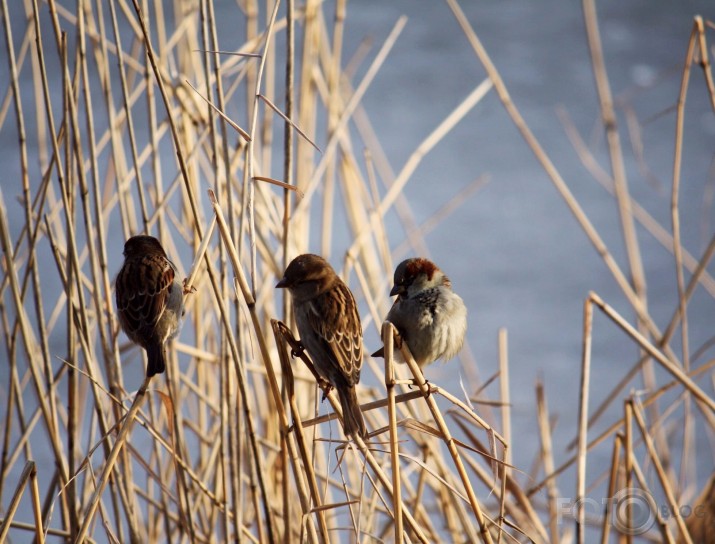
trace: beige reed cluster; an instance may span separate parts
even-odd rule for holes
[[[342,409],[345,435],[368,435],[356,393],[363,359],[363,333],[355,298],[350,290],[324,258],[313,254],[303,254],[292,260],[276,287],[288,289],[292,297],[294,314],[302,348],[307,350],[319,375],[337,389]],[[135,236],[127,240],[124,249],[125,260],[116,280],[116,298],[121,326],[131,340],[147,351],[147,377],[165,371],[165,343],[177,335],[181,324],[184,292],[175,278],[175,269],[158,240],[150,236]],[[462,349],[467,326],[466,308],[461,298],[453,292],[449,278],[432,262],[423,258],[410,258],[399,264],[394,273],[394,284],[389,295],[397,297],[386,318],[394,325],[418,364],[423,367],[439,359],[449,360]],[[383,356],[382,348],[372,356]],[[399,353],[396,360],[404,361]]]

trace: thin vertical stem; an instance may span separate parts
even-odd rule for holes
[[[577,488],[576,493],[577,515],[576,525],[577,529],[577,541],[581,544],[585,542],[585,507],[586,465],[588,416],[588,405],[590,385],[591,343],[593,308],[590,297],[584,301],[584,310],[581,375],[579,413],[577,464]]]
[[[583,0],[582,5],[586,30],[601,111],[602,120],[606,133],[616,196],[627,254],[629,262],[634,290],[644,306],[646,305],[646,286],[639,246],[634,224],[621,144],[617,126],[617,120],[613,105],[613,101],[602,49],[597,17],[594,0]]]
[[[395,399],[395,380],[393,351],[395,328],[390,322],[384,322],[382,328],[382,339],[384,347],[385,383],[387,394],[389,426],[390,450],[390,458],[392,470],[393,502],[394,528],[394,541],[398,544],[403,543],[403,528],[401,476],[399,453],[399,442],[397,430],[397,421]]]
[[[633,431],[632,427],[633,411],[633,405],[631,400],[626,400],[624,404],[625,409],[624,418],[624,443],[625,453],[624,457],[625,463],[625,487],[628,491],[633,488],[633,466],[634,462],[633,447]],[[626,521],[626,527],[632,527],[632,505],[628,502],[625,509]],[[633,536],[629,530],[626,536],[628,544],[632,544]]]

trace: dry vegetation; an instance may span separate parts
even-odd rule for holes
[[[219,53],[212,0],[164,4],[145,0],[98,2],[19,2],[11,8],[2,0],[2,31],[10,81],[1,83],[0,131],[13,134],[21,178],[3,181],[0,201],[2,364],[0,500],[0,541],[216,542],[241,541],[584,542],[586,528],[606,540],[629,527],[627,508],[615,524],[611,513],[572,508],[576,523],[563,517],[558,484],[566,470],[577,476],[574,502],[605,481],[611,497],[627,487],[646,491],[672,507],[694,499],[696,482],[680,480],[674,468],[694,457],[691,440],[675,447],[666,430],[680,424],[698,433],[715,431],[712,366],[687,346],[688,302],[692,295],[715,297],[715,279],[707,272],[715,237],[702,256],[690,256],[679,243],[679,163],[672,184],[673,217],[666,229],[654,223],[629,197],[592,5],[583,3],[612,165],[601,170],[582,144],[576,148],[597,179],[615,191],[628,253],[626,268],[617,263],[512,103],[505,86],[455,0],[447,0],[489,76],[419,148],[396,176],[385,167],[361,99],[405,23],[400,19],[385,43],[346,60],[342,47],[345,0],[258,5],[258,0],[239,2],[234,17],[245,19],[246,41],[237,51]],[[408,208],[401,191],[421,159],[488,91],[496,93],[620,286],[637,319],[631,324],[593,293],[585,302],[578,438],[571,451],[552,452],[548,409],[542,387],[537,390],[536,421],[540,439],[534,468],[508,465],[512,448],[533,446],[511,435],[506,333],[500,339],[499,399],[472,406],[461,393],[425,383],[416,366],[410,365],[419,388],[393,382],[389,361],[366,359],[363,374],[360,391],[371,439],[346,444],[306,365],[292,358],[280,320],[291,326],[286,304],[272,286],[290,258],[310,248],[329,257],[349,283],[361,305],[364,328],[378,330],[388,307],[386,279],[394,269],[382,220],[390,210]],[[173,347],[167,373],[140,385],[144,354],[118,333],[112,286],[124,238],[141,231],[158,236],[195,292],[188,296],[185,328]],[[604,402],[589,412],[591,325],[594,312],[606,314],[643,353]],[[639,221],[672,251],[678,274],[679,306],[664,331],[649,316],[639,252],[632,232]],[[695,18],[679,105],[686,101],[689,81],[715,98],[708,58],[710,24]],[[659,515],[651,528],[633,539],[689,542],[683,518]],[[587,478],[588,455],[595,448],[612,452],[611,464]],[[331,254],[333,229],[348,229],[353,244]],[[622,419],[603,422],[603,405],[622,404]],[[369,65],[359,80],[352,79],[355,63]],[[681,354],[669,346],[674,335],[683,335]],[[675,139],[678,158],[684,125],[679,121]],[[633,383],[646,385],[643,395],[630,396]],[[597,435],[586,431],[596,421],[607,430]],[[477,397],[485,385],[471,384],[470,396]],[[659,402],[669,391],[678,391],[674,401]],[[408,378],[407,367],[398,368],[398,379]],[[705,487],[702,503],[714,500]]]

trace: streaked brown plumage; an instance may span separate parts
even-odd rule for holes
[[[288,289],[292,295],[295,318],[301,342],[310,356],[318,373],[336,388],[342,406],[345,436],[356,434],[366,436],[367,432],[354,386],[359,382],[363,351],[361,323],[353,295],[326,260],[319,256],[311,254],[297,256],[290,264],[276,287]]]
[[[158,240],[150,236],[140,235],[127,239],[124,248],[124,263],[116,278],[115,293],[120,325],[130,339],[146,350],[148,362],[146,372],[148,377],[165,371],[165,343],[179,333],[183,308],[183,288],[175,278],[176,270]]]

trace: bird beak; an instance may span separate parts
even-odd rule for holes
[[[275,287],[278,288],[286,288],[290,286],[290,284],[287,278],[285,277],[283,277],[276,285]]]
[[[394,285],[391,290],[390,292],[390,296],[400,295],[406,292],[405,286],[401,285]]]

